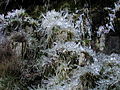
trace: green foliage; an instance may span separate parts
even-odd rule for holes
[[[2,78],[0,78],[0,89],[3,90],[17,90],[21,89],[28,90],[28,89],[24,87],[24,86],[20,80],[20,77],[10,76],[10,75]]]

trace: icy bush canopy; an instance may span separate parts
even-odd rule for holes
[[[74,26],[72,22],[73,20],[72,19],[72,15],[68,14],[68,12],[64,12],[60,11],[62,12],[57,12],[54,10],[50,11],[49,11],[45,14],[47,15],[43,15],[44,19],[42,21],[42,27],[45,28],[47,27],[48,30],[54,28],[52,27],[58,26],[63,29],[70,28],[74,28]]]
[[[49,11],[44,15],[43,13],[42,16],[43,16],[41,26],[41,30],[39,29],[40,30],[38,31],[45,32],[46,35],[47,33],[47,40],[52,39],[53,43],[52,41],[51,44],[54,43],[54,44],[59,42],[61,43],[69,41],[79,42],[79,41],[83,42],[81,40],[86,38],[87,40],[91,40],[91,34],[92,34],[90,22],[92,21],[90,19],[89,16],[87,20],[87,16],[86,18],[85,13],[80,14],[70,13],[67,11],[63,11],[57,12],[54,10],[50,11]],[[76,17],[77,19],[77,20],[73,18]],[[46,42],[49,43],[49,41]],[[70,47],[73,48],[73,46]]]
[[[71,13],[64,11],[56,12],[55,10],[49,11],[45,14],[42,14],[43,17],[41,25],[41,32],[43,31],[48,35],[47,40],[50,38],[52,39],[52,42],[50,42],[51,44],[53,43],[52,47],[46,48],[48,49],[44,51],[48,53],[48,57],[51,57],[51,59],[58,60],[59,60],[59,56],[61,58],[60,54],[66,55],[66,52],[71,52],[70,56],[68,55],[69,58],[71,56],[75,54],[78,57],[75,59],[79,61],[78,70],[76,69],[72,71],[71,70],[72,76],[73,77],[69,77],[69,74],[65,72],[71,68],[69,65],[72,61],[71,61],[67,62],[67,58],[63,56],[65,58],[65,62],[60,65],[61,66],[57,68],[58,72],[55,77],[49,78],[48,81],[43,81],[48,84],[47,85],[46,88],[49,90],[57,90],[55,89],[65,90],[65,89],[69,90],[76,89],[74,90],[86,88],[85,87],[86,83],[88,83],[88,85],[92,85],[91,83],[95,83],[96,85],[96,87],[92,90],[99,90],[97,89],[104,90],[110,88],[112,88],[113,85],[115,85],[119,84],[119,76],[120,72],[119,67],[119,59],[120,61],[119,55],[115,54],[112,54],[111,56],[100,53],[98,55],[92,50],[88,47],[85,46],[81,44],[82,40],[86,39],[91,40],[92,30],[91,25],[92,21],[89,16],[89,14],[87,18],[85,15],[87,14],[86,12],[79,14],[77,20],[74,19],[74,15],[75,17],[76,13]],[[100,44],[100,46],[104,44],[104,34],[109,32],[110,30],[114,30],[113,24],[114,22],[116,10],[118,10],[119,6],[119,4],[118,3],[117,9],[110,9],[114,12],[113,14],[109,14],[109,23],[104,26],[100,26],[98,29],[98,36],[101,37]],[[82,62],[81,62],[84,57],[85,56],[81,54],[83,51],[88,53],[93,57],[94,61],[94,64],[92,61],[92,64],[87,64],[87,66],[83,67],[79,67],[79,64],[80,66]],[[97,78],[95,82],[88,81],[86,80],[85,82],[80,79],[80,77],[86,75],[86,72],[88,76],[91,75],[92,72],[93,76],[96,75],[95,77],[100,76],[98,81],[97,82]],[[71,40],[66,40],[68,34],[64,32],[69,32],[73,34],[73,36]],[[68,84],[66,80],[60,81],[58,80],[61,80],[61,77],[64,78],[64,74],[68,81],[72,81],[69,83]],[[45,57],[41,57],[43,58],[41,59],[49,62],[50,58]],[[52,36],[54,32],[55,37],[53,39]],[[38,90],[41,90],[40,86],[39,88],[38,86]],[[119,72],[115,72],[116,69]],[[83,83],[83,86],[79,85]],[[59,36],[60,34],[61,36],[61,37]],[[60,40],[64,39],[63,40],[63,41]],[[49,42],[50,41],[46,42],[49,43]],[[87,86],[89,87],[87,89],[91,87]],[[63,32],[65,33],[60,33]],[[80,58],[83,57],[82,59]],[[58,75],[60,74],[61,76]],[[105,78],[108,77],[107,79]],[[87,38],[86,36],[87,34]]]
[[[88,84],[85,84],[86,83],[90,84],[91,85],[90,83],[94,83],[93,82],[88,80],[82,81],[82,79],[80,79],[80,75],[81,76],[87,73],[93,73],[93,75],[100,76],[98,81],[96,82],[97,86],[95,88],[91,89],[89,87],[89,90],[105,90],[110,88],[111,90],[112,86],[114,90],[118,89],[119,90],[120,86],[119,88],[120,81],[119,83],[120,77],[119,78],[120,73],[120,69],[119,67],[120,59],[120,55],[114,54],[110,55],[110,56],[102,54],[96,55],[92,53],[95,60],[95,62],[91,65],[90,65],[83,67],[79,67],[79,68],[72,71],[73,75],[70,79],[71,80],[67,80],[70,82],[64,81],[60,83],[58,83],[59,81],[58,82],[58,78],[57,76],[52,78],[48,78],[50,79],[45,83],[48,83],[46,87],[46,89],[50,90],[54,90],[58,89],[63,90],[67,89],[68,90],[78,90],[78,89],[80,90],[84,88],[84,84],[83,87],[82,88],[81,83],[84,82],[85,86],[86,85]],[[39,85],[37,90],[41,90],[41,89],[45,90],[44,88],[40,88]],[[87,78],[86,76],[85,78]]]

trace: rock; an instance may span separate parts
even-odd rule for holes
[[[110,54],[111,53],[120,53],[120,37],[118,36],[108,36],[106,39],[106,48],[105,49],[106,53]]]

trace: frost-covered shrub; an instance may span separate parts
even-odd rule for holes
[[[5,31],[4,33],[11,42],[12,48],[16,53],[16,54],[20,52],[19,56],[22,58],[18,58],[22,61],[23,68],[22,66],[20,77],[21,77],[20,82],[24,83],[26,88],[36,88],[38,84],[38,90],[44,89],[53,90],[59,89],[62,90],[71,90],[75,88],[80,89],[87,88],[95,90],[99,88],[99,89],[104,90],[110,88],[114,85],[116,85],[116,87],[119,80],[119,63],[119,55],[114,55],[109,56],[101,53],[97,53],[97,54],[91,49],[91,45],[90,45],[92,40],[91,35],[92,37],[92,27],[91,25],[92,21],[89,15],[89,11],[87,7],[83,12],[81,11],[76,11],[75,13],[71,13],[68,11],[57,11],[53,10],[46,12],[47,13],[41,15],[40,18],[36,19],[31,18],[23,9],[17,10],[12,10],[14,11],[8,13],[6,16],[2,15],[0,17],[1,22],[0,25],[1,31]],[[113,29],[113,27],[112,27],[115,16],[110,14],[110,16],[109,14],[110,20],[109,25],[104,26],[100,26],[98,32],[100,39],[100,44],[98,44],[98,47],[102,47],[99,49],[103,50],[104,46],[104,32],[106,28]],[[114,9],[118,11],[118,8]],[[117,72],[114,71],[117,70]]]
[[[91,21],[89,17],[87,18],[84,13],[79,15],[79,13],[77,19],[74,19],[74,18],[76,14],[72,14],[68,12],[64,11],[57,12],[54,10],[50,11],[49,11],[45,14],[47,15],[42,15],[43,17],[41,25],[41,30],[39,31],[43,32],[43,33],[47,37],[46,40],[44,39],[46,43],[47,44],[51,44],[55,42],[56,43],[63,41],[61,42],[63,43],[69,41],[71,41],[82,42],[83,44],[82,40],[91,40],[91,27],[90,22],[91,24],[90,20]]]

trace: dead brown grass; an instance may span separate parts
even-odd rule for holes
[[[15,54],[12,50],[11,45],[10,47],[10,43],[6,38],[5,41],[1,43],[0,44],[0,77],[5,76],[7,74],[16,74],[17,75],[20,71],[20,61],[19,63],[18,59]]]

